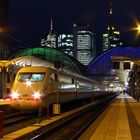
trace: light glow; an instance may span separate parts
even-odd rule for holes
[[[126,81],[125,86],[128,86],[128,82],[127,83]]]
[[[12,99],[18,99],[19,95],[17,92],[13,92],[11,95]]]
[[[111,82],[109,86],[112,87],[114,86]]]
[[[39,92],[35,92],[33,95],[34,99],[40,99],[41,95]]]
[[[137,34],[139,34],[140,32],[140,23],[137,23],[137,27],[134,29],[137,30]]]
[[[137,31],[135,38],[136,39],[139,37],[140,33],[140,23],[139,22],[135,17],[134,20],[136,27],[131,28],[128,30],[133,31]]]
[[[30,87],[32,83],[30,82],[32,81],[27,81],[26,83],[27,87]]]

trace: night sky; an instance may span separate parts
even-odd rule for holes
[[[23,42],[23,43],[35,45],[40,43],[40,38],[45,34],[43,33],[48,33],[50,26],[50,20],[52,16],[54,23],[54,29],[56,33],[59,33],[71,30],[74,22],[85,24],[91,24],[94,28],[96,34],[97,40],[97,47],[101,47],[101,43],[102,33],[105,33],[108,22],[108,16],[109,0],[12,0],[10,1],[9,18],[9,27],[10,35],[15,37]],[[140,46],[140,38],[135,38],[136,31],[129,31],[128,28],[136,26],[134,19],[135,17],[139,22],[140,18],[140,10],[139,6],[140,4],[140,0],[112,0],[113,8],[114,22],[118,30],[120,30],[122,39],[125,44],[130,45],[135,45]]]

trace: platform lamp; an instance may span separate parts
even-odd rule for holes
[[[137,26],[133,29],[137,31],[136,37],[137,35],[137,38],[140,34],[140,23],[137,22],[136,25]]]
[[[137,28],[138,32],[139,34],[140,32],[140,23]]]
[[[135,17],[134,19],[135,27],[131,27],[130,30],[131,31],[137,31],[136,36],[137,37],[139,37],[140,35],[140,23]]]

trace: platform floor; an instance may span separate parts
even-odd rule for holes
[[[6,100],[0,99],[0,106],[6,105],[10,105],[10,100]]]
[[[90,104],[90,105],[89,104],[75,109],[64,113],[57,116],[55,116],[49,119],[43,120],[42,122],[33,124],[30,126],[28,126],[22,129],[15,131],[3,136],[4,137],[0,138],[0,140],[10,140],[21,139],[19,138],[25,135],[30,133],[34,133],[34,131],[36,131],[42,127],[46,126],[52,123],[57,121],[61,121],[62,118],[64,121],[64,118],[69,116],[82,110],[85,108],[87,108],[87,106],[90,106],[92,104],[92,105],[96,103],[95,102],[93,103]],[[2,133],[0,130],[0,135],[2,135]]]
[[[135,100],[126,94],[120,94],[116,99],[116,101],[111,104],[110,105],[96,120],[82,135],[79,139],[80,140],[140,140],[140,103],[135,101]]]

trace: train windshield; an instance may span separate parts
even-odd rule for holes
[[[23,82],[29,81],[34,82],[43,81],[45,74],[46,73],[19,73],[18,77],[18,81]]]

